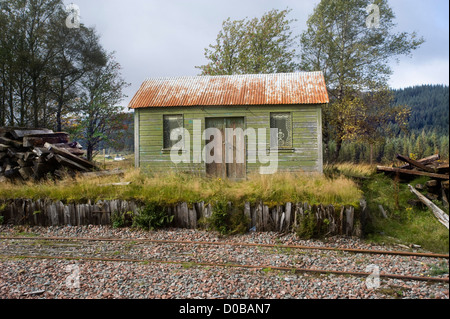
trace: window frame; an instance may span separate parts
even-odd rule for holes
[[[270,128],[271,129],[276,127],[272,127],[272,120],[274,115],[281,115],[281,114],[289,116],[288,120],[290,128],[290,133],[288,127],[288,131],[289,135],[287,142],[288,142],[286,145],[282,146],[278,145],[277,149],[280,150],[293,150],[293,144],[294,146],[293,139],[293,113],[291,112],[285,112],[279,111],[281,112],[270,112],[269,126]],[[272,135],[270,131],[270,149],[275,149],[272,144]]]
[[[171,151],[174,145],[180,142],[181,139],[173,142],[171,140],[170,142],[174,144],[170,145],[172,146],[166,147],[166,138],[165,140],[166,132],[166,117],[180,117],[181,119],[182,126],[181,126],[178,128],[184,129],[184,126],[185,128],[184,119],[184,114],[164,114],[162,118],[163,131],[162,142],[162,150],[165,151]],[[184,150],[185,146],[184,144],[181,150]],[[183,129],[183,133],[184,133],[184,131]],[[169,135],[171,133],[170,131]]]

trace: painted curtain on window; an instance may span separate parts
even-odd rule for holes
[[[291,113],[271,113],[270,124],[271,129],[275,128],[278,129],[278,136],[271,136],[271,148],[276,148],[276,142],[278,139],[278,148],[288,148],[292,147],[292,129]]]

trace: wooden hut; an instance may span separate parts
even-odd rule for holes
[[[277,155],[276,171],[292,171],[323,172],[322,139],[322,107],[329,102],[325,81],[322,72],[300,72],[296,73],[219,76],[172,77],[148,79],[142,85],[129,104],[129,108],[134,110],[135,118],[135,155],[136,167],[153,171],[166,171],[170,169],[181,171],[190,171],[225,178],[244,178],[252,171],[264,172],[263,168],[272,165],[273,155]],[[229,134],[229,132],[244,132],[244,140],[240,134]],[[211,130],[221,135],[211,135]],[[220,140],[214,147],[207,147]],[[243,149],[235,146],[243,144]]]

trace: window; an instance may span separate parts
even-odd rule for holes
[[[183,116],[181,115],[168,115],[163,117],[163,148],[166,149],[170,149],[177,143],[182,139],[181,135],[183,132],[182,130],[184,126],[183,123]],[[170,137],[171,137],[171,132],[174,130],[178,130],[180,134],[178,140],[172,141]]]
[[[275,148],[277,139],[278,141],[278,148],[292,148],[292,128],[291,113],[271,113],[270,118],[270,128],[273,129],[275,128],[279,130],[277,136],[271,136],[271,148]]]

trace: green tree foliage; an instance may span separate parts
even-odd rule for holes
[[[109,135],[114,131],[115,127],[111,121],[119,113],[124,110],[117,103],[121,101],[125,96],[122,92],[123,88],[128,85],[122,78],[120,74],[120,64],[115,59],[113,54],[105,55],[106,64],[97,66],[85,74],[80,85],[82,91],[76,108],[81,112],[77,120],[85,138],[87,155],[88,160],[92,160],[96,148],[102,140],[107,140]]]
[[[407,104],[411,106],[411,111],[410,120],[408,123],[408,130],[401,130],[396,122],[390,122],[387,126],[390,134],[388,134],[376,144],[373,150],[373,155],[374,161],[381,163],[393,163],[397,154],[419,158],[429,156],[435,154],[440,154],[441,158],[445,160],[449,160],[449,148],[448,119],[449,115],[448,102],[448,96],[449,90],[448,86],[436,85],[423,85],[397,90],[392,90],[392,105]],[[351,139],[344,142],[339,156],[337,161],[366,162],[370,162],[370,146],[365,144],[361,139]],[[330,142],[329,146],[333,151],[335,147],[335,142]]]
[[[66,22],[69,15],[62,0],[1,0],[0,8],[0,126],[45,127],[60,131],[79,132],[86,144],[89,158],[100,141],[105,140],[116,123],[112,120],[121,109],[117,104],[123,99],[122,89],[125,85],[120,75],[120,68],[113,55],[105,52],[100,43],[100,39],[95,30],[82,24],[75,28],[69,28]]]
[[[237,20],[233,21],[229,18],[223,22],[222,29],[219,33],[216,40],[216,44],[212,45],[205,49],[205,57],[209,62],[205,65],[197,67],[201,72],[202,75],[219,75],[250,74],[271,73],[292,72],[298,69],[298,65],[295,61],[297,56],[296,49],[296,45],[297,36],[294,36],[292,30],[292,24],[295,20],[287,19],[291,9],[284,10],[273,10],[265,14],[260,18]]]
[[[352,106],[348,101],[354,101],[361,92],[384,92],[392,71],[388,64],[391,59],[403,55],[408,55],[425,41],[413,33],[393,33],[395,15],[386,0],[378,0],[374,2],[379,10],[379,25],[370,28],[366,23],[368,16],[366,9],[372,2],[368,0],[322,0],[317,6],[307,22],[307,29],[301,34],[301,70],[312,71],[320,70],[324,73],[331,101],[328,108],[324,109],[324,132],[325,146],[332,138],[335,143],[333,160],[338,159],[342,144],[349,134],[349,130],[355,130],[351,111],[347,109]],[[365,126],[371,122],[365,121],[359,121],[359,125]],[[359,99],[358,104],[362,106],[363,101]],[[371,110],[370,106],[361,108]],[[369,121],[373,116],[366,116]],[[388,103],[382,103],[387,108]],[[328,152],[326,148],[326,157]]]
[[[91,74],[107,65],[108,59],[101,46],[99,37],[93,28],[89,28],[82,24],[77,28],[70,28],[65,24],[69,14],[62,0],[1,0],[0,5],[0,81],[0,126],[47,127],[59,131],[67,129],[68,120],[73,113],[78,115],[85,110],[76,107],[80,105],[75,103],[84,97],[84,91],[87,81],[92,80]]]

